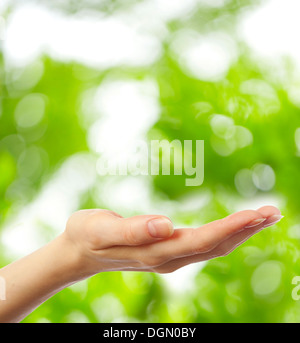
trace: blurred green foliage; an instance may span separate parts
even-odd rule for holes
[[[166,176],[152,177],[153,195],[180,204],[183,198],[209,194],[209,198],[204,205],[177,213],[174,220],[189,225],[196,222],[205,223],[228,215],[245,203],[255,204],[266,198],[278,200],[285,218],[281,223],[256,235],[229,256],[208,262],[191,282],[191,291],[178,294],[169,291],[163,278],[159,275],[138,273],[105,273],[60,292],[27,317],[23,322],[72,322],[76,321],[97,322],[127,321],[174,322],[297,322],[300,318],[300,303],[292,299],[292,277],[300,275],[299,256],[299,204],[300,184],[298,179],[300,164],[296,129],[300,127],[300,109],[290,101],[287,90],[267,64],[254,58],[244,43],[238,41],[239,56],[221,81],[202,81],[184,72],[166,40],[162,56],[150,67],[116,67],[98,71],[73,62],[65,63],[44,56],[34,64],[20,70],[6,70],[1,57],[0,166],[0,226],[4,230],[6,221],[39,195],[44,185],[69,157],[81,151],[94,155],[89,147],[87,136],[90,123],[83,123],[80,107],[81,96],[84,92],[99,86],[107,76],[128,80],[154,79],[158,84],[161,109],[160,118],[148,133],[148,139],[163,137],[170,139],[205,140],[205,182],[200,188],[189,188],[184,185],[184,177]],[[223,8],[204,10],[200,8],[191,16],[170,22],[169,27],[171,33],[184,28],[208,32],[212,21],[219,19],[219,26],[233,35],[235,19],[244,9],[259,4],[259,1],[228,1]],[[34,117],[34,109],[30,108],[34,120],[38,121],[37,125],[22,124],[22,113],[17,110],[21,101],[30,103],[30,96],[35,96],[34,104],[43,103],[45,113],[40,121]],[[105,199],[96,201],[90,188],[81,198],[80,208],[107,207]],[[121,6],[131,6],[133,2],[103,1],[100,9],[109,15]],[[89,2],[68,1],[62,9],[72,13],[89,6]],[[280,68],[286,68],[286,85],[293,70],[293,64],[287,59]],[[10,261],[2,243],[0,258],[2,266]],[[42,70],[36,82],[29,83],[38,72]],[[61,2],[45,3],[50,6],[60,6]],[[95,183],[102,183],[100,176]]]

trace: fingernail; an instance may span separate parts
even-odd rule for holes
[[[170,236],[173,232],[174,229],[171,221],[165,218],[157,218],[159,219],[150,220],[152,221],[148,222],[148,230],[151,236],[152,236],[156,238],[164,238]]]
[[[284,216],[280,215],[275,215],[271,216],[268,220],[268,221],[266,225],[264,225],[264,227],[268,227],[273,225],[280,221]]]
[[[258,219],[254,220],[251,222],[246,226],[245,225],[246,230],[248,228],[253,228],[258,226],[267,220],[265,219],[267,218],[260,218],[262,219]]]

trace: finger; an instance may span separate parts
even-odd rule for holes
[[[157,241],[157,239],[162,239],[170,237],[174,232],[174,227],[170,219],[164,216],[156,216],[142,215],[124,219],[119,222],[119,229],[117,226],[115,230],[122,230],[123,234],[122,245],[138,245],[151,243]]]
[[[98,249],[104,249],[109,247],[126,245],[131,246],[143,245],[155,242],[162,239],[170,237],[173,234],[174,230],[171,220],[163,216],[151,216],[149,215],[137,216],[129,218],[121,218],[114,216],[108,215],[104,217],[102,212],[102,216],[98,218],[98,225],[96,220],[93,225],[94,238],[96,238]]]
[[[219,251],[213,250],[217,247],[220,248],[220,244],[232,237],[236,239],[232,241],[233,247],[244,239],[256,233],[252,223],[256,223],[258,230],[264,225],[257,225],[258,219],[263,223],[264,218],[255,211],[242,211],[206,225],[198,229],[179,229],[175,230],[172,236],[166,240],[156,242],[155,244],[151,244],[135,247],[133,250],[130,246],[117,247],[113,247],[109,249],[108,253],[118,259],[124,259],[124,255],[128,260],[137,261],[137,265],[143,265],[147,270],[147,266],[163,265],[173,260],[182,261],[183,265],[210,259],[217,256],[227,249],[223,245]],[[209,231],[214,234],[210,242],[204,239]],[[246,236],[240,234],[244,228]]]
[[[277,222],[281,220],[283,217],[279,209],[273,206],[265,206],[258,209],[258,211],[265,217],[268,219],[263,223],[264,227],[267,227],[273,225]]]
[[[265,221],[258,225],[252,230],[246,229],[241,232],[236,234],[230,239],[226,241],[218,247],[219,249],[227,254],[234,250],[240,245],[246,241],[251,237],[265,228],[273,225],[280,221],[283,217],[279,209],[275,207],[271,206],[266,206],[257,210],[267,219]]]
[[[230,253],[252,236],[257,233],[263,229],[262,227],[257,229],[249,231],[250,230],[246,229],[242,232],[238,233],[224,242],[223,242],[214,249],[208,252],[195,254],[177,258],[172,258],[169,256],[164,258],[157,256],[156,259],[154,254],[150,259],[145,259],[144,267],[142,268],[140,264],[136,264],[138,265],[133,268],[137,271],[149,271],[148,266],[152,266],[152,271],[157,272],[162,274],[166,273],[170,273],[188,265],[201,262],[206,261],[219,257],[228,255]],[[127,253],[122,252],[122,255],[126,256],[130,256],[130,251],[127,250]],[[118,251],[118,255],[120,258],[121,251]],[[129,268],[124,270],[130,270]]]
[[[236,213],[225,218],[205,225],[197,229],[176,229],[172,235],[166,240],[157,241],[155,244],[146,245],[132,251],[129,249],[128,253],[129,258],[147,262],[148,260],[147,256],[150,256],[152,260],[167,262],[167,261],[182,257],[194,255],[207,252],[213,249],[219,244],[241,230],[246,226],[251,226],[253,222],[262,222],[265,218],[257,211],[248,210]],[[128,238],[122,241],[128,241]],[[113,252],[118,255],[117,251]],[[130,232],[129,228],[126,232]],[[143,238],[138,241],[141,242]]]
[[[264,228],[273,225],[279,221],[282,217],[280,213],[280,210],[275,207],[271,206],[264,206],[257,210],[259,212],[267,219],[261,223],[260,223],[251,229],[251,226],[243,230],[232,237],[223,243],[221,243],[219,247],[220,251],[223,251],[228,254],[255,234],[259,232]]]
[[[265,217],[270,217],[274,215],[281,215],[281,213],[279,209],[273,206],[263,206],[256,210],[259,212]]]
[[[161,273],[169,273],[191,264],[197,263],[210,260],[219,257],[225,256],[229,254],[255,234],[261,231],[262,228],[251,231],[253,232],[246,234],[241,237],[241,233],[236,234],[233,238],[228,239],[228,242],[226,241],[222,243],[216,248],[211,251],[207,252],[175,259],[169,261],[157,267],[157,271]]]
[[[273,225],[281,219],[282,217],[280,213],[280,210],[275,207],[271,206],[264,206],[257,210],[266,219],[254,226],[250,225],[245,228],[240,232],[239,232],[220,244],[220,245],[216,247],[216,250],[219,250],[222,256],[227,254],[236,249],[240,245],[246,241],[254,235],[259,232],[264,228]]]
[[[181,258],[176,259],[168,262],[159,267],[160,272],[165,273],[174,271],[183,267],[190,264],[208,260],[218,257],[225,256],[229,254],[253,236],[263,230],[267,226],[273,225],[278,222],[277,217],[282,217],[279,210],[275,207],[267,206],[269,207],[264,207],[258,210],[264,215],[268,216],[267,220],[259,225],[256,226],[254,230],[245,229],[239,232],[217,246],[216,248],[209,252]]]
[[[207,252],[213,249],[223,241],[255,222],[256,224],[265,220],[265,219],[258,211],[248,210],[236,213],[225,218],[205,225],[197,229],[177,229],[172,236],[168,240],[156,243],[155,247],[152,248],[158,254],[168,255],[176,258]]]

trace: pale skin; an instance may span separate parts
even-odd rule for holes
[[[195,229],[175,229],[170,219],[160,215],[145,215],[128,218],[124,218],[113,212],[106,210],[84,210],[74,213],[69,219],[64,232],[45,246],[29,255],[1,269],[0,276],[6,281],[6,300],[0,300],[0,322],[19,322],[45,301],[55,294],[68,286],[102,272],[113,271],[136,271],[160,273],[170,273],[187,265],[226,255],[259,231],[278,222],[282,217],[280,211],[272,206],[266,206],[256,210],[249,210],[238,212],[227,217],[204,225]]]

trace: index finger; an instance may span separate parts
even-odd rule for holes
[[[196,229],[176,229],[171,237],[167,240],[158,242],[148,247],[149,249],[153,250],[152,254],[165,257],[170,259],[208,252],[215,248],[219,244],[246,227],[251,231],[251,223],[255,223],[258,225],[266,219],[260,212],[252,210],[247,210],[238,212],[220,220],[218,220],[202,226]],[[145,250],[141,253],[145,254]]]

